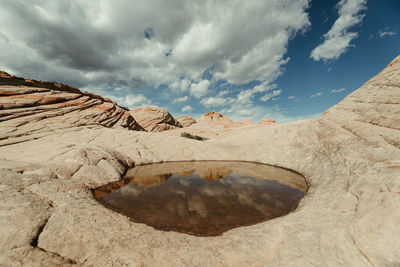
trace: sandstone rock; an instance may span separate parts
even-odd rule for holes
[[[148,131],[153,132],[159,132],[163,131],[178,128],[183,126],[179,122],[175,120],[171,114],[167,110],[157,107],[148,107],[144,108],[139,108],[135,110],[130,111],[130,113],[135,119],[139,125]]]
[[[179,136],[182,132],[186,132],[191,134],[200,136],[206,138],[213,138],[219,136],[225,132],[229,132],[233,129],[238,128],[245,126],[254,125],[254,123],[248,120],[242,121],[237,121],[233,122],[232,120],[225,116],[219,113],[215,112],[209,112],[201,116],[196,122],[182,129],[170,131],[166,134],[171,135]]]
[[[183,127],[187,127],[195,123],[196,123],[196,121],[193,117],[189,116],[182,116],[177,119],[177,120]]]
[[[1,101],[0,187],[0,265],[59,265],[71,263],[98,266],[110,265],[163,266],[361,266],[396,266],[400,264],[400,144],[400,56],[380,73],[318,118],[283,124],[244,126],[219,137],[202,142],[163,133],[129,131],[127,127],[105,127],[94,119],[92,111],[84,118],[81,107],[74,104],[75,112],[64,113],[69,106],[49,98],[15,100],[12,95],[21,95],[29,89],[35,95],[49,95],[48,88],[27,86],[22,83],[2,85]],[[233,229],[218,237],[204,238],[173,232],[162,232],[143,224],[133,223],[127,218],[104,207],[94,200],[90,189],[119,179],[133,163],[137,165],[157,162],[194,160],[241,160],[281,166],[303,174],[310,186],[296,210],[285,216],[251,226]],[[77,92],[57,91],[56,97],[63,93],[67,103],[80,96]],[[54,104],[40,105],[40,101],[47,103],[54,101],[60,104],[52,109],[53,117],[47,117],[47,107]],[[97,103],[99,99],[81,95]],[[196,123],[184,129],[190,129],[202,123]],[[37,246],[31,246],[32,239],[37,240]],[[21,121],[25,116],[31,116],[31,120]],[[63,127],[56,127],[55,117]],[[18,105],[24,109],[34,107],[24,113]]]
[[[217,123],[232,124],[233,122],[232,120],[225,116],[219,113],[211,111],[201,116],[197,121],[199,123]]]
[[[268,118],[266,119],[261,120],[258,124],[260,125],[269,124],[276,124],[275,120]]]
[[[236,128],[237,128],[249,125],[253,125],[255,124],[251,121],[249,120],[245,120],[243,121],[234,121],[233,123],[233,127]]]
[[[128,112],[116,104],[97,95],[90,93],[83,93],[75,88],[56,83],[41,82],[14,77],[2,72],[0,75],[0,121],[2,126],[0,129],[0,143],[6,144],[23,141],[36,138],[47,135],[53,132],[63,129],[85,125],[100,125],[106,127],[120,127],[132,130],[143,130]]]

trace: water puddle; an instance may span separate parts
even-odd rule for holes
[[[135,222],[147,224],[159,230],[180,232],[198,236],[217,236],[233,228],[251,225],[284,215],[296,208],[298,203],[307,189],[307,185],[303,176],[289,170],[267,165],[247,162],[211,161],[199,161],[197,162],[172,162],[137,166],[129,170],[122,181],[108,184],[98,188],[94,192],[95,198],[106,207],[127,216]]]

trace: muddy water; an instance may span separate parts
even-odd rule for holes
[[[137,166],[129,170],[123,180],[100,187],[94,191],[95,198],[106,207],[129,217],[132,221],[149,225],[159,230],[180,232],[198,236],[216,236],[233,228],[255,224],[287,214],[295,208],[307,189],[307,185],[303,176],[288,170],[272,166],[254,163],[244,162],[212,161],[201,161],[197,162],[174,162]]]

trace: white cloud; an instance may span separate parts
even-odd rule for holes
[[[273,89],[277,88],[277,85],[275,84],[270,84],[267,82],[263,82],[265,83],[262,83],[254,87],[253,86],[252,92],[257,93],[265,92]]]
[[[107,97],[116,102],[118,105],[126,107],[131,110],[150,106],[154,106],[154,104],[147,98],[142,94],[127,94],[126,96],[120,97],[112,95],[108,95],[104,96]]]
[[[210,81],[206,80],[203,80],[202,82],[196,83],[191,84],[190,89],[190,95],[192,95],[197,98],[200,98],[204,96],[210,92],[208,89],[209,85],[210,85]]]
[[[238,93],[235,98],[231,98],[229,102],[230,107],[222,109],[221,113],[222,112],[238,118],[245,119],[246,116],[255,118],[257,116],[257,112],[263,108],[254,105],[253,99],[256,93],[263,93],[274,89],[278,86],[275,84],[269,84],[267,81],[255,86],[251,89],[244,90]],[[267,96],[272,95],[270,98],[280,94],[283,90],[275,90],[266,94],[260,98],[267,100]]]
[[[293,102],[300,102],[300,98],[299,100],[296,96],[288,96],[288,99],[293,100]]]
[[[289,40],[310,26],[307,10],[310,0],[251,1],[233,0],[228,3],[224,1],[190,1],[173,0],[169,1],[155,0],[144,1],[134,0],[111,1],[107,0],[56,1],[48,0],[35,1],[25,0],[2,0],[0,7],[0,68],[21,76],[65,82],[81,88],[89,85],[115,87],[123,84],[130,88],[149,88],[164,85],[170,86],[177,93],[186,91],[192,81],[199,81],[206,70],[210,70],[213,77],[212,82],[222,79],[232,84],[243,84],[254,80],[270,82],[280,75],[282,66],[290,59],[285,57]]]
[[[334,89],[329,92],[333,93],[337,93],[347,90],[345,88],[341,88],[339,89]]]
[[[382,38],[386,37],[391,36],[397,35],[397,31],[390,31],[387,27],[384,29],[379,31],[379,37]]]
[[[317,61],[322,60],[334,60],[339,58],[351,45],[352,40],[358,37],[358,33],[354,32],[347,32],[350,28],[362,22],[364,15],[359,13],[366,9],[367,0],[341,0],[337,5],[339,17],[335,22],[330,30],[324,35],[324,39],[323,43],[317,46],[311,53],[311,58]]]
[[[219,98],[220,97],[223,97],[231,92],[227,89],[228,90],[223,90],[218,93]]]
[[[282,91],[281,89],[278,90],[274,90],[271,92],[270,92],[259,98],[260,101],[266,102],[271,99],[273,100],[277,100],[273,97],[280,95]]]
[[[310,98],[314,98],[322,95],[324,94],[322,92],[318,92],[309,96]]]
[[[189,112],[193,111],[193,108],[189,105],[187,105],[183,107],[181,111],[182,112]]]
[[[188,96],[182,96],[184,97],[175,98],[177,99],[173,100],[173,103],[182,103],[187,101],[188,100]]]
[[[218,97],[211,97],[203,98],[199,103],[208,108],[213,107],[223,106],[227,104],[232,102],[234,100],[231,98],[225,98],[217,96]]]
[[[187,79],[183,79],[181,80],[177,80],[172,83],[169,85],[175,93],[181,93],[187,91],[191,82]]]

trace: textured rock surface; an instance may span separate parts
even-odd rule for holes
[[[58,128],[49,128],[47,132],[19,142],[7,141],[17,138],[14,131],[21,131],[20,138],[27,135],[53,121],[51,117],[32,121],[26,129],[23,123],[8,126],[18,109],[1,109],[10,119],[3,115],[0,124],[3,137],[0,149],[0,265],[52,265],[74,263],[98,266],[110,265],[157,266],[398,266],[400,261],[400,130],[400,56],[380,73],[317,119],[274,125],[245,126],[220,137],[202,142],[161,133],[151,133],[109,128],[97,124]],[[276,165],[292,169],[304,175],[311,187],[295,211],[286,216],[255,225],[231,230],[221,236],[210,238],[197,237],[179,233],[158,231],[146,225],[134,223],[125,217],[103,207],[93,199],[90,189],[119,179],[132,164],[182,160],[243,160]],[[14,92],[26,88],[19,85],[6,90]]]
[[[39,138],[67,128],[84,125],[99,125],[116,128],[120,127],[132,130],[143,130],[128,112],[109,100],[90,93],[83,93],[77,89],[65,85],[27,80],[11,76],[4,72],[0,72],[0,144],[6,144],[22,142],[27,140]]]
[[[196,121],[193,117],[189,116],[182,116],[177,119],[177,120],[183,127],[187,127],[195,123],[196,123]]]
[[[148,107],[144,108],[140,108],[135,110],[130,111],[130,113],[135,119],[139,125],[148,131],[153,132],[159,132],[163,131],[177,128],[181,128],[182,126],[167,110],[157,107]]]

